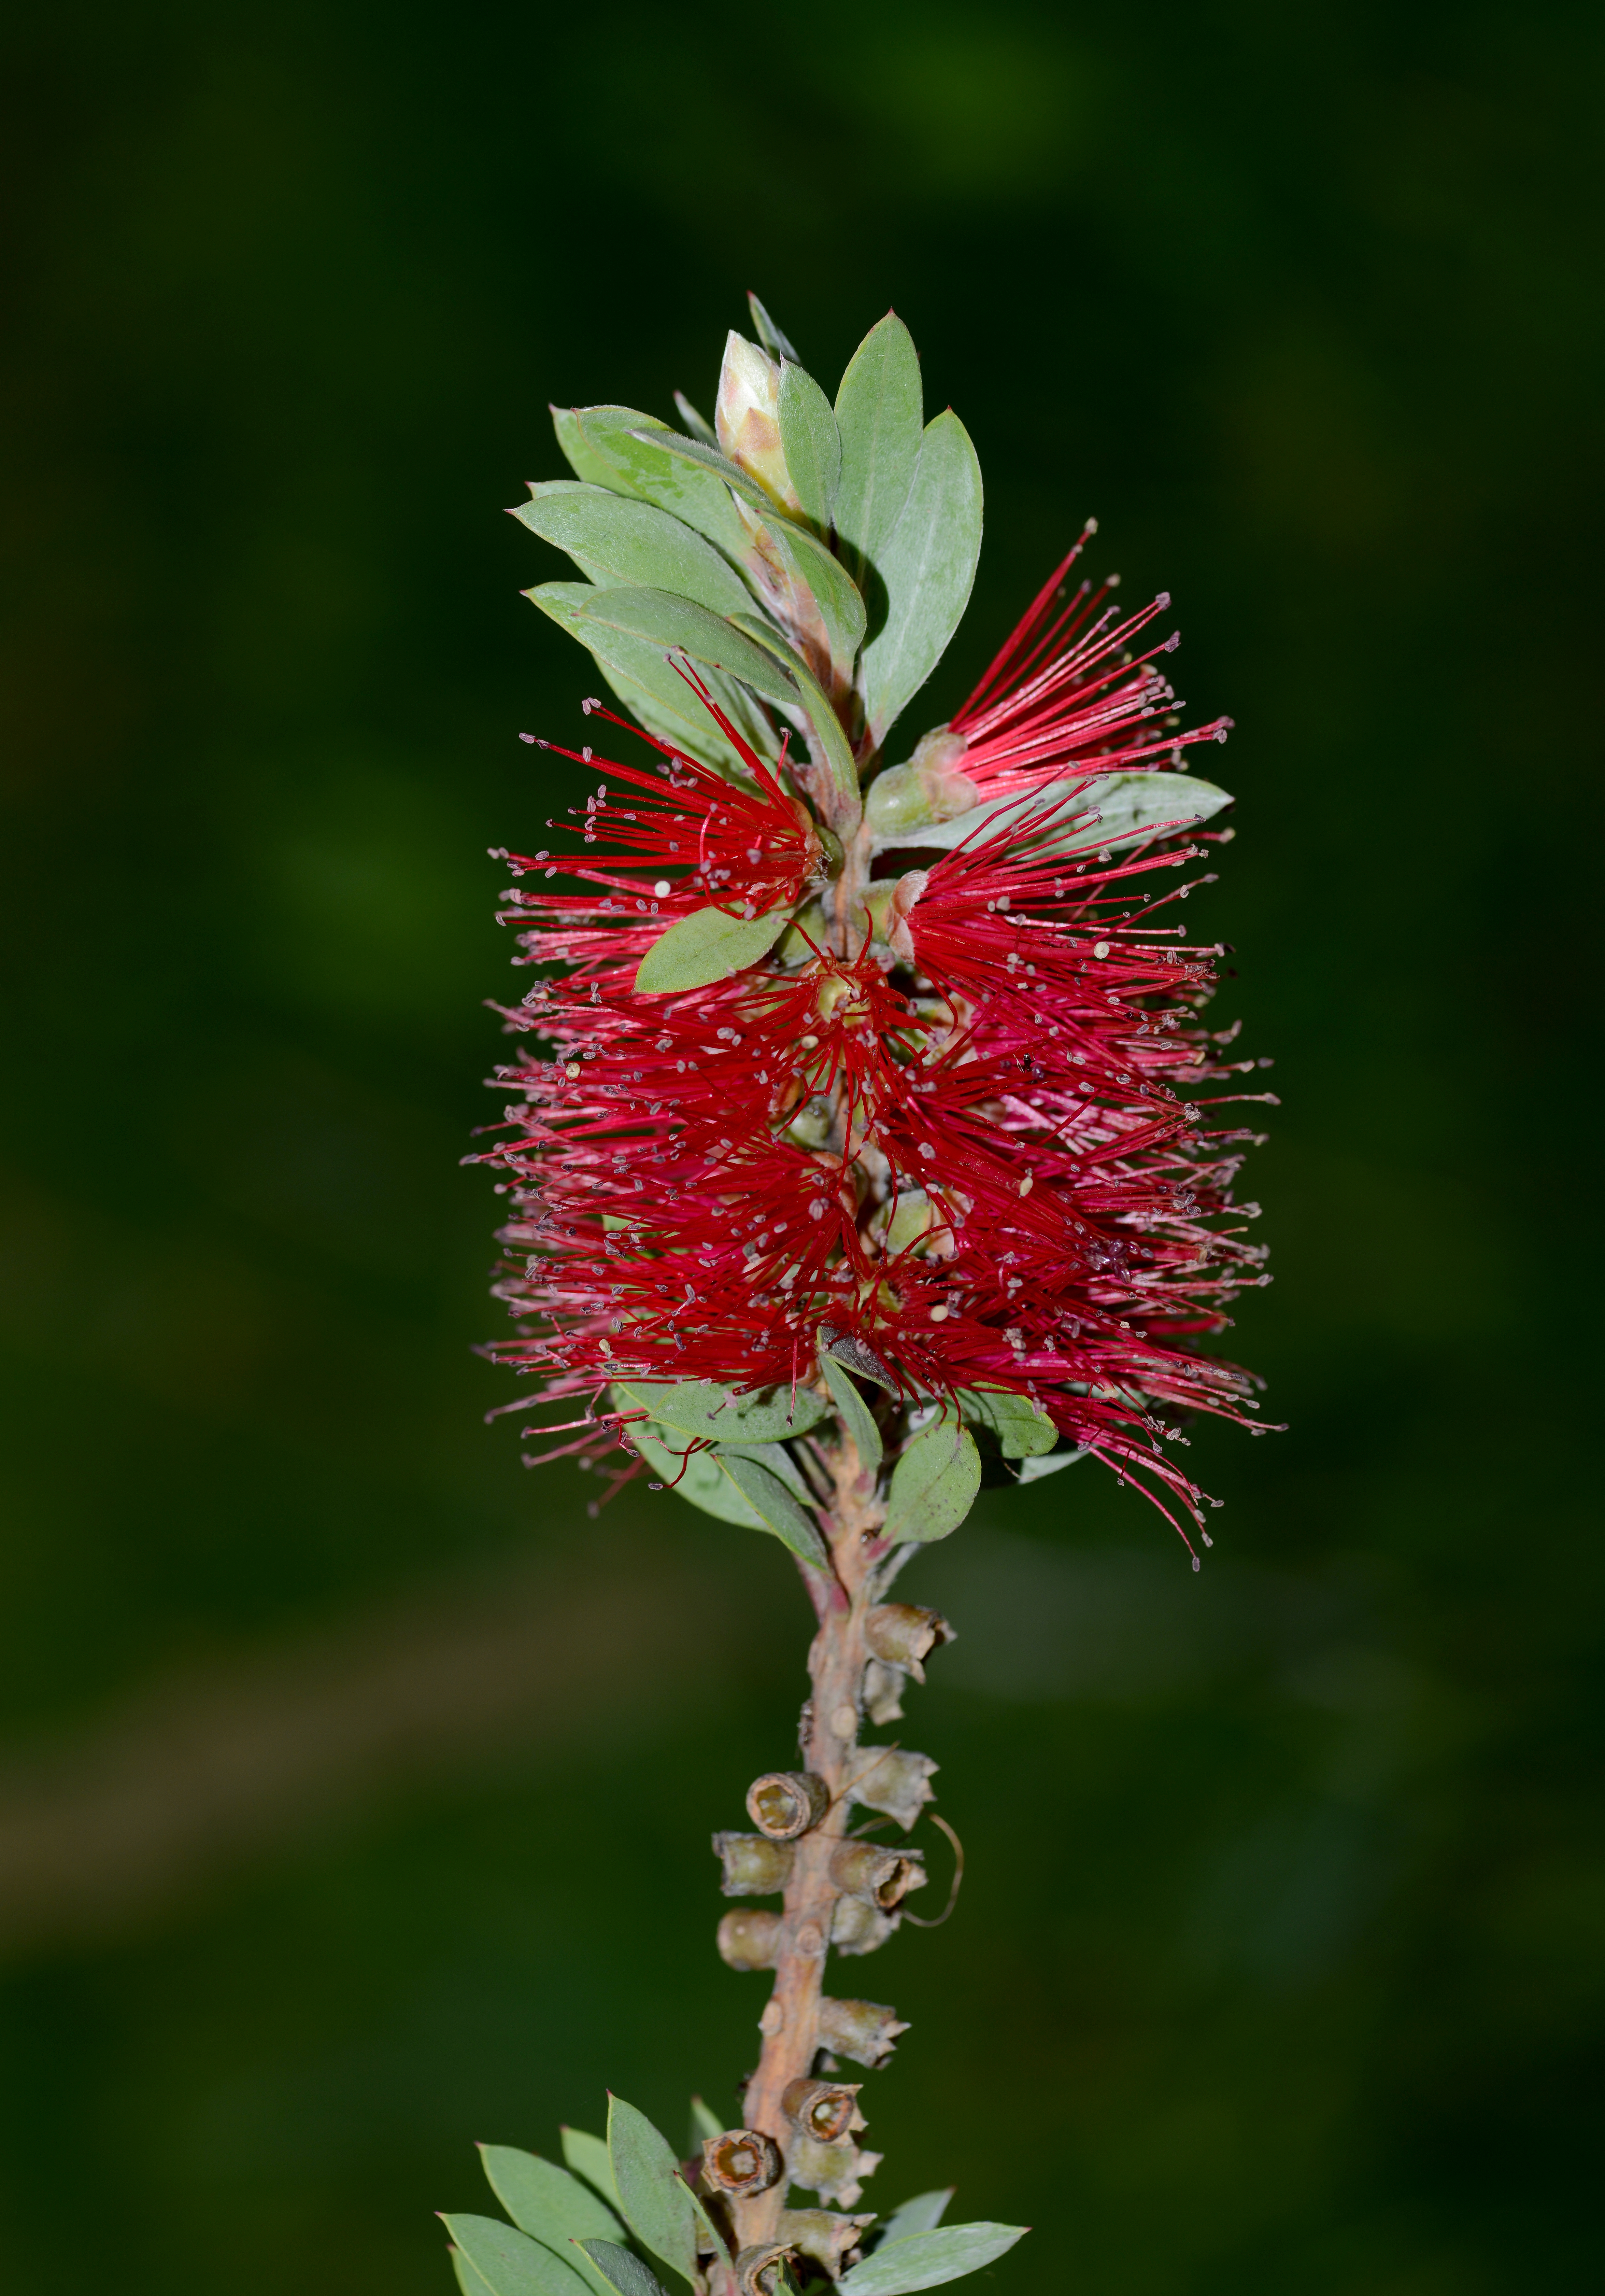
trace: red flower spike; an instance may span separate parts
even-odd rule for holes
[[[849,956],[821,939],[705,988],[659,996],[635,990],[636,963],[667,922],[714,900],[748,914],[796,901],[833,865],[810,810],[728,727],[744,776],[728,781],[660,743],[653,772],[578,754],[606,778],[575,816],[584,850],[513,858],[515,875],[539,869],[591,890],[514,892],[506,915],[523,925],[524,964],[567,966],[504,1013],[510,1029],[546,1042],[495,1074],[509,1096],[500,1143],[484,1153],[512,1201],[501,1295],[520,1329],[486,1352],[540,1379],[542,1401],[590,1397],[585,1414],[541,1431],[575,1439],[544,1455],[601,1462],[626,1418],[603,1399],[613,1378],[711,1379],[746,1390],[815,1379],[821,1347],[848,1340],[908,1398],[982,1385],[1032,1395],[1067,1438],[1201,1520],[1197,1486],[1162,1449],[1167,1407],[1255,1423],[1249,1374],[1198,1351],[1244,1284],[1266,1281],[1231,1199],[1246,1131],[1207,1127],[1198,1086],[1227,1076],[1198,1019],[1213,986],[1209,949],[1177,945],[1167,912],[1200,848],[1160,838],[1118,865],[1078,863],[1048,849],[1077,800],[943,854],[858,921]],[[1055,617],[1056,576],[954,723],[972,739],[962,770],[1004,790],[1122,767],[1196,735],[1086,750],[1133,729],[1152,704],[1155,674],[1117,657],[1159,605],[1111,631],[1101,594],[1084,591]]]
[[[1090,525],[1037,596],[950,725],[965,746],[948,761],[987,795],[1023,794],[1055,777],[1155,769],[1155,761],[1177,764],[1183,748],[1201,741],[1224,742],[1232,721],[1224,717],[1197,729],[1176,730],[1175,691],[1157,662],[1180,644],[1175,632],[1134,656],[1131,645],[1170,606],[1168,593],[1124,619],[1110,601],[1118,577],[1095,586],[1085,579],[1065,601],[1064,579],[1094,528]]]

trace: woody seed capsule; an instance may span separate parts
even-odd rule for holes
[[[766,1895],[783,1891],[790,1877],[795,1853],[790,1843],[773,1841],[763,1837],[721,1831],[711,1838],[714,1854],[721,1859],[723,1869],[721,1890],[727,1897]]]
[[[832,1911],[830,1944],[843,1956],[860,1956],[875,1950],[892,1935],[899,1924],[901,1915],[885,1913],[862,1898],[847,1896],[839,1898]]]
[[[774,1841],[792,1841],[817,1824],[828,1809],[831,1793],[823,1780],[809,1773],[767,1773],[757,1779],[748,1792],[747,1807],[750,1816],[762,1833]]]
[[[801,2134],[831,2144],[864,2125],[856,2103],[859,2084],[837,2084],[801,2077],[788,2084],[782,2095],[782,2108]]]
[[[841,2216],[824,2210],[782,2210],[778,2228],[784,2243],[824,2267],[832,2276],[839,2275],[873,2219],[873,2215]]]
[[[908,2030],[907,2021],[898,2020],[892,2007],[863,2000],[823,1998],[820,2001],[817,2029],[822,2046],[869,2069],[880,2068],[893,2052],[897,2038]]]
[[[873,2174],[884,2156],[858,2149],[849,2139],[830,2144],[798,2135],[789,2146],[786,2173],[790,2182],[815,2191],[826,2202],[851,2209],[862,2196],[863,2180]]]
[[[956,1639],[951,1626],[938,1611],[919,1606],[899,1603],[880,1604],[870,1611],[865,1628],[867,1644],[873,1655],[888,1664],[900,1667],[922,1684],[924,1677],[922,1662],[936,1647]]]
[[[702,2151],[704,2176],[710,2187],[735,2197],[749,2197],[769,2188],[778,2180],[783,2167],[779,2149],[771,2136],[760,2132],[740,2130],[725,2132],[703,2141]]]
[[[919,1854],[902,1854],[867,1841],[850,1841],[840,1843],[831,1853],[829,1870],[831,1880],[839,1890],[887,1910],[897,1904],[910,1890],[923,1885],[927,1878]]]
[[[860,1745],[848,1760],[847,1780],[847,1792],[850,1800],[890,1816],[906,1829],[913,1826],[925,1803],[935,1798],[928,1780],[939,1766],[925,1755],[899,1749]]]
[[[782,1917],[773,1911],[742,1910],[727,1913],[717,1924],[717,1945],[722,1958],[733,1968],[742,1972],[774,1968],[781,1942]]]

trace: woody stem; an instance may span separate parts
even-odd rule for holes
[[[743,2118],[747,2128],[770,2135],[785,2157],[794,2136],[781,2100],[791,2081],[811,2076],[817,2050],[823,1971],[839,1890],[831,1876],[831,1857],[846,1833],[848,1808],[844,1790],[857,1740],[867,1649],[864,1625],[874,1598],[874,1569],[887,1550],[876,1535],[882,1510],[874,1496],[875,1478],[862,1469],[856,1449],[845,1431],[832,1456],[833,1503],[825,1522],[833,1575],[809,1574],[821,1622],[808,1655],[813,1693],[805,1717],[802,1750],[806,1768],[824,1782],[831,1799],[824,1818],[799,1839],[785,1894],[774,1988],[759,2023],[765,2041],[758,2067],[748,2087]],[[733,2202],[740,2248],[773,2241],[786,2196],[785,2176],[768,2191]]]

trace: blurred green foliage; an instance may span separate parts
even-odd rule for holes
[[[710,1828],[736,1821],[746,1778],[790,1755],[807,1620],[782,1554],[640,1494],[590,1526],[569,1469],[526,1478],[495,1376],[475,1361],[493,1207],[460,1155],[501,1039],[478,1002],[507,982],[487,846],[526,841],[563,790],[518,730],[575,739],[585,665],[516,594],[561,567],[499,511],[557,463],[545,401],[710,399],[722,335],[755,285],[826,379],[892,299],[982,454],[989,530],[973,612],[919,720],[943,715],[1087,511],[1135,593],[1176,593],[1191,703],[1239,720],[1220,771],[1242,802],[1206,927],[1234,940],[1248,1043],[1276,1053],[1283,1106],[1255,1174],[1279,1275],[1236,1335],[1289,1434],[1198,1440],[1192,1457],[1228,1505],[1201,1578],[1140,1505],[1084,1469],[983,1508],[907,1585],[954,1607],[962,1636],[910,1719],[970,1859],[958,1918],[864,1966],[915,2028],[867,2096],[885,2205],[956,2177],[962,2212],[1038,2226],[998,2280],[1096,2296],[1477,2296],[1576,2279],[1592,2234],[1605,1884],[1597,1831],[1600,1550],[1583,1437],[1593,1323],[1586,924],[1598,769],[1585,764],[1600,530],[1599,13],[1570,5],[888,5],[692,20],[650,11],[65,1],[9,29],[6,714],[4,1774],[0,1777],[6,2259],[35,2296],[446,2291],[436,2206],[479,2206],[471,2137],[552,2146],[560,2118],[599,2126],[607,2081],[679,2132],[691,2086],[728,2110],[761,1992],[716,1961]]]

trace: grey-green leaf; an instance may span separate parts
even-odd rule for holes
[[[1102,776],[1084,786],[1068,779],[1051,782],[1034,794],[1008,804],[982,806],[929,826],[888,835],[882,842],[890,845],[952,848],[978,833],[981,842],[1006,832],[1019,830],[1061,808],[1062,819],[1042,828],[1032,839],[1033,849],[1053,854],[1083,854],[1130,848],[1155,835],[1197,826],[1234,801],[1231,794],[1203,780],[1168,770]],[[1086,822],[1089,810],[1099,817]]]
[[[676,390],[674,394],[675,404],[686,432],[710,446],[717,446],[717,436],[712,426],[684,393]]]
[[[846,1368],[828,1354],[822,1354],[820,1360],[822,1371],[840,1413],[845,1426],[856,1448],[862,1465],[872,1473],[878,1472],[883,1457],[883,1445],[879,1427]]]
[[[639,2241],[663,2262],[690,2283],[696,2277],[695,2215],[686,2188],[677,2180],[677,2161],[670,2145],[646,2117],[620,2097],[610,2096],[609,2149],[624,2216]]]
[[[667,928],[641,960],[635,977],[635,990],[644,995],[666,995],[687,990],[726,979],[759,962],[790,923],[793,910],[786,906],[749,918],[733,916],[716,906],[692,912]]]
[[[1025,1458],[1051,1452],[1060,1437],[1055,1424],[1029,1397],[995,1391],[963,1390],[958,1398],[965,1423],[984,1427],[997,1438],[1003,1457],[1012,1459]]]
[[[717,475],[677,459],[668,449],[680,441],[676,433],[654,418],[626,406],[602,406],[576,410],[578,441],[585,467],[570,459],[581,477],[610,486],[618,492],[655,504],[707,537],[733,559],[740,562],[748,546],[747,532],[726,487]]]
[[[600,487],[552,480],[532,488],[530,502],[517,506],[512,513],[533,532],[570,554],[591,583],[604,586],[651,586],[691,599],[721,616],[751,608],[751,594],[736,571],[704,537],[663,510]]]
[[[728,774],[738,767],[738,756],[706,706],[667,657],[664,646],[606,624],[581,621],[582,610],[594,599],[608,594],[584,583],[545,583],[524,594],[568,634],[587,647],[610,689],[650,731],[696,758]],[[702,674],[714,700],[757,753],[773,758],[776,747],[772,730],[744,687],[719,673],[705,668]]]
[[[841,438],[836,417],[826,394],[803,367],[789,363],[783,364],[777,407],[782,452],[804,514],[822,529],[829,529],[832,521],[841,467]]]
[[[494,2296],[593,2296],[577,2266],[566,2261],[540,2242],[496,2219],[472,2215],[452,2214],[442,2218],[454,2242]]]
[[[835,409],[842,451],[834,514],[836,529],[856,570],[878,563],[900,519],[921,451],[922,394],[918,356],[908,330],[892,311],[888,313],[859,346],[842,377]]]
[[[488,2285],[479,2275],[476,2273],[460,2250],[454,2246],[447,2249],[462,2296],[489,2296]]]
[[[558,445],[580,481],[612,488],[616,483],[613,466],[607,457],[588,445],[584,435],[577,409],[551,407]],[[617,410],[624,414],[631,410]]]
[[[677,460],[682,466],[714,480],[755,509],[764,512],[778,514],[775,498],[757,479],[725,455],[718,447],[655,427],[649,437],[638,437],[637,443]]]
[[[793,1496],[807,1505],[814,1504],[813,1496],[794,1459],[782,1442],[757,1446],[730,1445],[720,1442],[719,1456],[725,1457],[737,1454],[752,1459],[782,1482]]]
[[[982,2222],[924,2232],[880,2243],[868,2258],[844,2275],[837,2285],[852,2296],[905,2296],[905,2292],[937,2286],[984,2268],[1012,2248],[1029,2228]]]
[[[666,2296],[661,2284],[645,2263],[627,2249],[604,2240],[588,2240],[578,2243],[610,2287],[620,2296]]]
[[[1027,1457],[1021,1462],[1018,1480],[1020,1484],[1028,1484],[1062,1470],[1086,1456],[1085,1450],[1076,1446],[1042,1455]]]
[[[608,2201],[616,2204],[618,2198],[608,2146],[601,2136],[564,2125],[560,2132],[564,2159],[570,2170],[594,2186]]]
[[[575,2237],[625,2238],[623,2226],[606,2202],[572,2174],[551,2161],[518,2148],[487,2144],[479,2147],[486,2175],[499,2201],[520,2229],[562,2254],[567,2243]]]
[[[979,464],[964,426],[950,408],[926,426],[912,484],[897,525],[875,561],[886,589],[886,619],[864,649],[861,675],[870,737],[879,748],[892,723],[935,668],[963,614],[972,587],[981,544],[983,500]]]
[[[693,2095],[691,2100],[691,2152],[693,2155],[698,2152],[702,2142],[724,2133],[725,2125],[700,2095]]]
[[[662,1480],[666,1489],[714,1517],[755,1529],[768,1528],[717,1464],[717,1454],[709,1450],[692,1452],[682,1458],[691,1439],[684,1432],[633,1423],[628,1431],[628,1439]]]
[[[721,1451],[716,1455],[724,1472],[753,1507],[765,1527],[802,1559],[819,1570],[828,1568],[829,1557],[815,1521],[777,1477],[746,1451]]]
[[[796,362],[798,355],[788,339],[755,293],[749,290],[747,298],[755,332],[765,349],[776,360]]]
[[[777,613],[783,612],[798,636],[814,623],[823,632],[832,677],[844,694],[850,688],[855,663],[865,631],[866,617],[864,598],[844,566],[815,535],[775,516],[766,520],[754,540],[757,555],[766,560],[778,594],[766,601]],[[750,611],[749,598],[732,612]],[[817,634],[810,641],[817,647]]]
[[[882,2248],[895,2240],[933,2230],[938,2226],[955,2188],[948,2187],[921,2194],[902,2204],[889,2215],[879,2231],[875,2245]]]
[[[615,630],[667,651],[679,651],[700,667],[722,669],[766,698],[795,708],[799,701],[798,684],[772,652],[724,618],[689,600],[651,586],[621,586],[592,591],[578,610],[576,621],[581,635],[592,630]]]
[[[743,632],[770,652],[790,676],[807,718],[811,753],[824,767],[831,785],[831,801],[824,808],[839,833],[855,828],[863,812],[857,767],[852,748],[830,701],[809,668],[784,641],[755,616],[744,614],[735,618]]]
[[[965,1519],[979,1489],[982,1465],[974,1440],[947,1410],[912,1439],[895,1466],[890,1484],[883,1535],[904,1541],[933,1542],[947,1536]]]
[[[784,1440],[809,1431],[829,1416],[829,1407],[812,1388],[781,1386],[738,1396],[732,1387],[693,1381],[668,1383],[631,1380],[615,1382],[614,1393],[625,1408],[644,1408],[655,1421],[691,1435],[748,1446]]]

